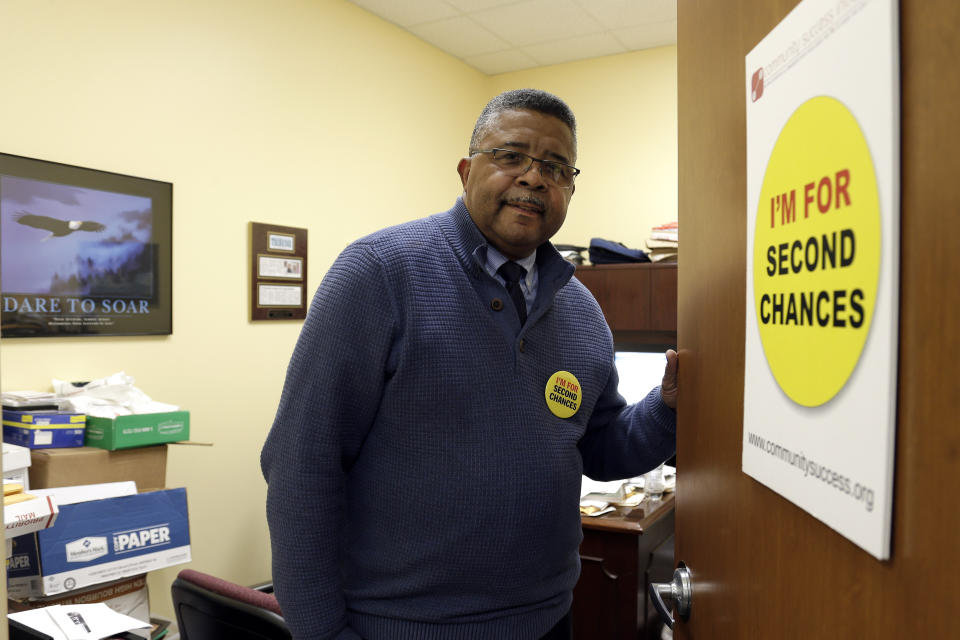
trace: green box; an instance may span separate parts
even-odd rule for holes
[[[189,439],[189,411],[176,411],[172,412],[127,415],[110,418],[87,416],[85,445],[110,450],[138,447],[164,443],[183,441]]]

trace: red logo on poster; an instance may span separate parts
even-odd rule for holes
[[[763,69],[759,68],[753,75],[752,80],[752,90],[751,94],[753,102],[756,102],[763,94],[764,85],[763,80]]]

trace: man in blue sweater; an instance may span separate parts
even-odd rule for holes
[[[663,384],[631,407],[618,394],[611,333],[595,300],[548,241],[563,223],[577,173],[575,119],[565,102],[540,90],[518,90],[495,97],[478,118],[467,156],[457,164],[465,192],[449,211],[377,232],[346,247],[319,286],[291,360],[276,418],[261,455],[268,486],[267,513],[271,533],[275,592],[295,638],[351,640],[558,640],[570,637],[569,609],[579,570],[580,517],[578,508],[581,473],[600,480],[638,476],[671,456],[675,448],[677,354],[668,350]]]

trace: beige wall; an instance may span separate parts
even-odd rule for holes
[[[576,165],[582,169],[565,223],[553,240],[558,243],[588,246],[591,238],[597,237],[619,241],[633,248],[642,248],[652,226],[677,219],[677,47],[672,46],[499,75],[492,78],[491,94],[531,85],[555,93],[568,101],[578,120],[579,155]]]
[[[140,338],[8,339],[0,347],[2,389],[49,389],[51,377],[82,381],[126,370],[151,397],[190,409],[193,440],[215,443],[212,447],[173,446],[170,451],[167,484],[188,488],[194,557],[191,567],[246,584],[269,578],[269,545],[264,515],[265,488],[258,466],[259,451],[276,407],[284,374],[300,323],[249,323],[248,223],[253,220],[309,229],[309,287],[313,290],[339,250],[349,241],[377,228],[447,208],[461,190],[455,169],[478,111],[489,96],[516,83],[540,86],[568,97],[580,120],[580,161],[584,175],[559,242],[586,243],[593,234],[639,246],[650,224],[676,217],[675,47],[489,78],[343,0],[219,0],[134,3],[121,0],[88,0],[84,2],[0,2],[0,58],[6,62],[0,113],[0,151],[172,182],[174,186],[174,335]],[[182,566],[150,574],[151,601],[155,612],[170,616],[169,585]]]

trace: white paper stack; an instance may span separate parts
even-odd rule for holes
[[[9,618],[50,636],[55,640],[97,640],[136,629],[148,628],[151,624],[116,612],[103,603],[90,604],[56,605],[9,614]]]

